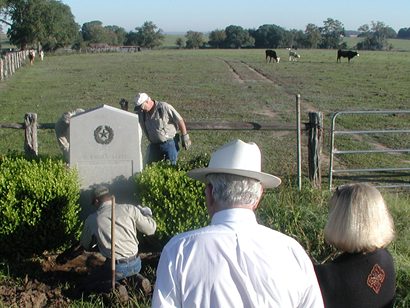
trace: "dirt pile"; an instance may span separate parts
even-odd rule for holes
[[[61,265],[56,262],[57,255],[45,253],[39,258],[33,259],[26,261],[17,265],[9,264],[10,272],[10,277],[2,279],[0,283],[0,306],[11,307],[69,307],[70,304],[77,299],[81,299],[83,295],[77,287],[86,276],[88,272],[105,261],[104,257],[98,253],[92,252],[86,252],[70,261]],[[104,296],[111,299],[118,300],[123,303],[129,300],[127,289],[140,290],[146,297],[150,297],[152,292],[153,276],[148,279],[140,276],[130,280],[121,282],[117,287],[116,296]],[[151,268],[150,272],[152,272],[152,267],[156,267],[159,257],[159,253],[144,253],[140,255],[143,265],[142,274],[147,267]]]

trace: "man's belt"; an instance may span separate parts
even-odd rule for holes
[[[154,144],[158,144],[159,145],[164,144],[175,140],[173,139],[168,139],[168,140],[161,142],[154,143]]]
[[[114,262],[117,264],[126,263],[128,263],[137,259],[138,257],[138,255],[133,255],[135,256],[127,257],[129,258],[118,259]]]

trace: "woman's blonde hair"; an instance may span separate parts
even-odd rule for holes
[[[394,223],[382,196],[380,192],[374,187],[370,185],[362,183],[357,184],[345,185],[337,188],[329,202],[330,208],[328,220],[324,230],[325,240],[330,244],[342,251],[353,253],[354,252],[369,252],[379,248],[384,248],[394,239]]]

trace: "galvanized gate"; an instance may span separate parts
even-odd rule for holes
[[[399,134],[403,134],[408,137],[410,137],[410,129],[407,128],[403,129],[391,129],[369,130],[336,130],[336,121],[339,117],[349,115],[367,115],[370,117],[376,115],[395,115],[399,114],[410,115],[410,110],[387,110],[383,111],[344,111],[333,114],[331,123],[330,144],[330,155],[329,178],[329,190],[333,189],[332,188],[334,174],[368,174],[374,172],[408,172],[408,180],[403,183],[399,183],[380,185],[374,185],[380,187],[392,188],[395,187],[403,187],[410,188],[410,163],[403,166],[396,166],[389,168],[367,168],[345,169],[334,169],[334,163],[335,155],[361,154],[365,155],[371,153],[410,153],[410,148],[405,148],[393,149],[389,148],[362,150],[340,150],[335,148],[335,138],[339,135],[347,135],[354,136],[368,134],[366,135]],[[410,116],[406,125],[410,128]]]

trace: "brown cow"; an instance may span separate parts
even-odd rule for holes
[[[33,65],[35,56],[35,52],[32,48],[29,52],[28,56],[30,63],[30,65]]]

